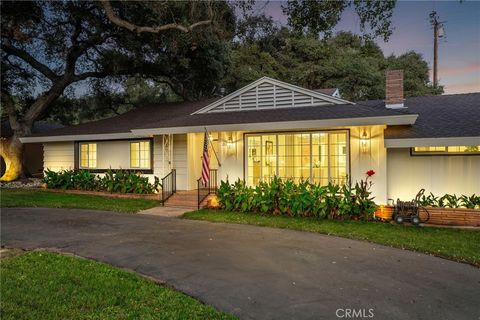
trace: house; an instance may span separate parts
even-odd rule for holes
[[[411,199],[421,187],[436,194],[452,193],[461,194],[480,193],[480,93],[403,98],[403,75],[401,71],[387,71],[386,99],[354,103],[340,98],[266,77],[260,79],[222,98],[143,107],[112,118],[59,129],[22,138],[23,143],[44,143],[44,167],[52,170],[73,169],[86,169],[100,173],[109,168],[121,168],[139,171],[150,177],[163,177],[175,168],[177,190],[195,190],[201,173],[203,143],[205,130],[209,132],[211,167],[218,173],[218,180],[244,179],[251,186],[276,175],[297,180],[308,179],[316,183],[357,181],[365,178],[365,172],[370,169],[375,170],[372,189],[378,203],[386,203],[388,198]],[[219,160],[212,154],[214,149]]]

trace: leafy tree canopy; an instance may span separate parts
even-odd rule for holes
[[[232,67],[224,83],[229,92],[265,75],[312,89],[335,87],[339,88],[344,98],[354,101],[370,99],[383,99],[385,95],[385,69],[403,69],[405,73],[405,92],[406,96],[437,94],[443,92],[442,88],[435,89],[430,86],[428,80],[428,65],[420,54],[412,52],[396,57],[392,55],[386,59],[379,46],[373,41],[348,32],[342,32],[328,39],[320,40],[314,36],[293,32],[284,27],[255,41],[246,41],[242,43],[237,43],[232,54]]]
[[[349,7],[353,7],[359,18],[361,30],[367,38],[381,37],[387,41],[392,33],[391,19],[396,2],[396,0],[385,0],[381,1],[367,0],[338,0],[334,1],[316,0],[288,0],[286,5],[282,7],[284,12],[288,17],[288,24],[295,31],[299,33],[307,33],[317,37],[321,35],[330,36],[334,27],[339,23],[342,13]]]

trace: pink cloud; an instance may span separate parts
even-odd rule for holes
[[[445,85],[445,93],[450,94],[465,93],[476,92],[480,92],[480,80],[475,80],[477,81],[460,83],[457,84]]]
[[[480,62],[474,62],[472,63],[464,64],[463,66],[459,66],[453,67],[455,66],[447,67],[439,67],[439,73],[440,77],[444,77],[457,76],[474,73],[480,74]]]

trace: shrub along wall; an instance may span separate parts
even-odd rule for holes
[[[465,195],[458,196],[455,194],[446,194],[440,197],[434,195],[431,193],[428,195],[423,195],[420,200],[420,205],[426,207],[459,208],[463,207],[469,209],[480,209],[480,196],[476,196],[475,194],[469,196]]]
[[[56,172],[46,169],[43,180],[47,187],[52,189],[73,190],[98,191],[104,191],[112,193],[121,193],[152,194],[161,190],[161,185],[157,176],[154,183],[150,183],[148,179],[140,174],[122,170],[108,170],[103,177],[94,174],[86,170],[67,170]]]
[[[369,190],[371,185],[368,178],[353,185],[342,185],[330,184],[326,186],[321,186],[304,181],[297,184],[290,180],[283,180],[275,176],[270,182],[261,182],[255,187],[246,186],[245,181],[239,180],[232,184],[227,181],[222,181],[218,193],[219,203],[222,208],[229,211],[248,212],[256,212],[265,214],[336,219],[360,219],[369,220],[373,218],[376,206]]]

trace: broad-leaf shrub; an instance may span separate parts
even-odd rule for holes
[[[301,217],[310,217],[340,219],[372,219],[376,206],[369,190],[371,184],[367,180],[359,182],[353,186],[347,184],[342,186],[330,183],[326,186],[322,186],[305,181],[295,183],[291,180],[284,180],[275,176],[270,182],[261,182],[255,187],[246,186],[245,182],[239,179],[231,185],[228,181],[222,181],[218,193],[219,201],[222,208],[229,211],[250,212],[256,212],[265,214],[282,215]]]
[[[107,191],[113,193],[125,193],[148,194],[152,194],[161,189],[161,185],[160,180],[156,176],[154,183],[150,183],[148,178],[136,173],[123,170],[108,170],[103,177],[94,174],[86,170],[64,170],[59,172],[55,172],[47,169],[44,174],[43,182],[47,184],[47,188],[56,189],[61,189],[65,190],[70,189],[96,191]]]
[[[437,207],[459,208],[462,207],[470,209],[480,209],[480,196],[477,196],[474,194],[470,196],[463,195],[459,197],[456,195],[446,194],[440,197],[434,195],[431,193],[428,195],[423,195],[420,201],[421,206]]]

